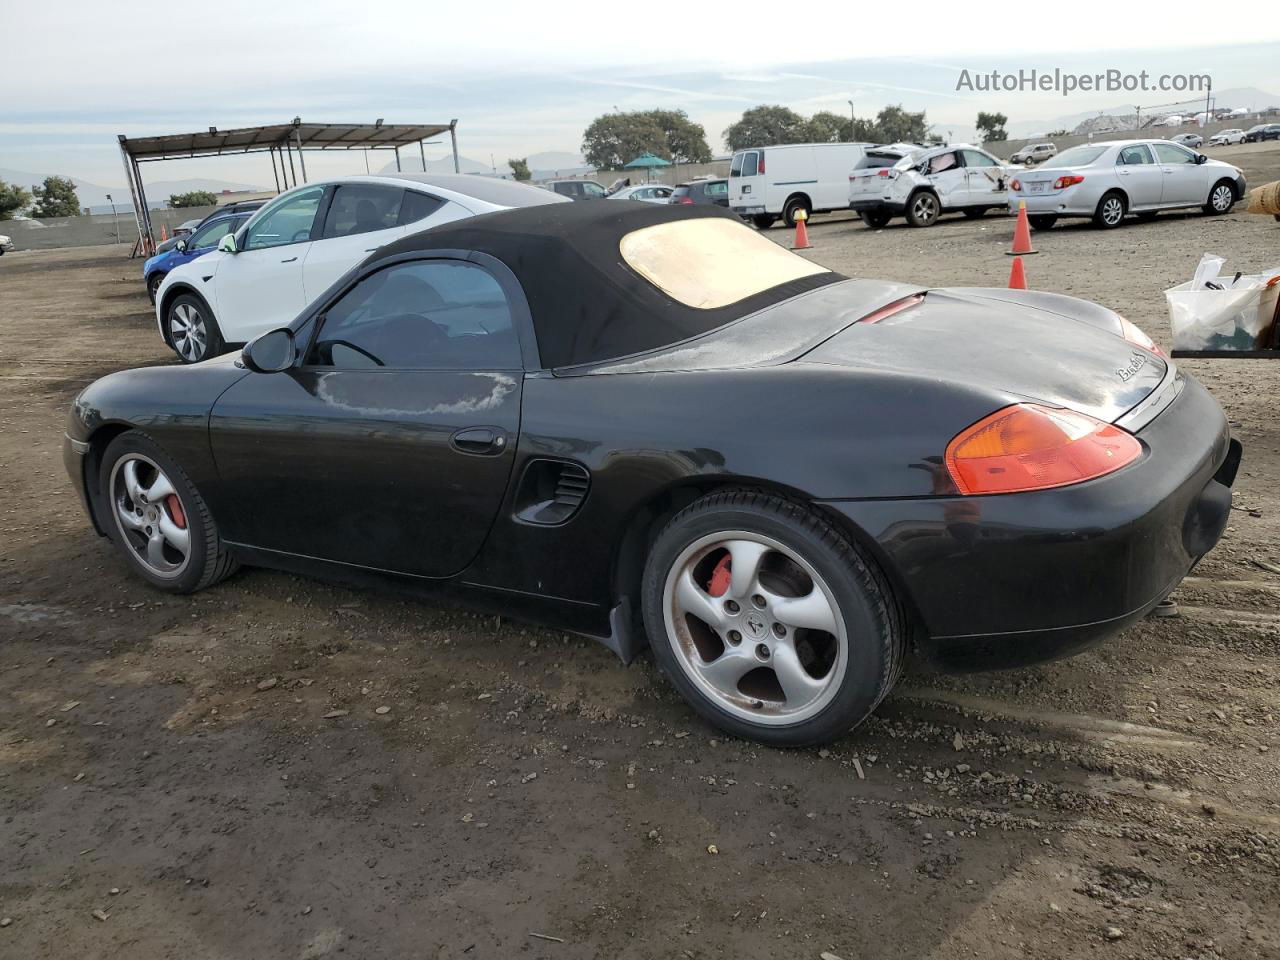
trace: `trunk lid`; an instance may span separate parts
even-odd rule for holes
[[[984,389],[995,389],[1028,399],[1069,408],[1112,423],[1158,388],[1168,368],[1163,359],[1133,345],[1107,327],[1106,313],[1082,313],[1079,317],[1025,303],[998,299],[1000,291],[943,290],[931,290],[921,302],[872,323],[853,323],[808,352],[800,360],[929,377]]]

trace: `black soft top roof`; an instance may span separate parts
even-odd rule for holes
[[[422,231],[380,249],[378,259],[419,251],[461,250],[485,253],[504,263],[516,275],[530,304],[542,365],[551,368],[620,358],[686,340],[797,294],[845,278],[829,271],[784,283],[724,307],[700,310],[673,299],[625,264],[618,247],[623,237],[633,231],[664,222],[715,217],[738,219],[719,207],[669,206],[603,199],[583,202],[540,206],[482,215]]]

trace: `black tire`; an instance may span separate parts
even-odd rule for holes
[[[796,215],[803,208],[808,219],[812,212],[808,200],[800,196],[796,196],[788,199],[783,211],[782,218],[787,228],[794,228],[797,221]]]
[[[194,363],[218,356],[226,349],[220,330],[211,310],[202,298],[192,293],[181,293],[170,302],[165,312],[165,339],[184,365]],[[197,335],[182,337],[180,330],[175,333],[175,327],[182,328],[183,324],[187,330],[203,330],[203,340]]]
[[[1127,199],[1121,191],[1113,190],[1105,194],[1099,201],[1092,219],[1095,225],[1103,229],[1112,229],[1121,225],[1128,209],[1127,204]]]
[[[1028,220],[1029,224],[1033,230],[1042,231],[1046,231],[1052,228],[1056,223],[1058,219],[1057,215],[1047,214],[1028,215]]]
[[[879,229],[885,227],[891,219],[891,214],[881,211],[862,211],[859,216],[869,228]]]
[[[962,209],[964,216],[969,219],[977,219],[983,217],[988,212],[989,208],[985,207],[970,207]]]
[[[99,518],[101,526],[126,559],[132,570],[157,589],[172,593],[187,594],[206,588],[224,579],[236,570],[238,564],[224,548],[215,523],[205,502],[180,466],[153,440],[140,430],[131,430],[114,438],[103,453],[99,475],[100,505],[104,515]],[[118,495],[127,495],[122,467],[129,461],[144,458],[160,469],[168,479],[181,508],[183,527],[189,536],[189,546],[184,567],[170,575],[160,575],[140,556],[136,538],[145,539],[150,529],[127,532],[119,514]],[[146,509],[164,510],[172,524],[175,514],[166,503],[148,504],[144,501],[136,506]]]
[[[1234,185],[1228,180],[1224,179],[1215,183],[1203,208],[1204,215],[1224,215],[1230,212],[1237,200]]]
[[[936,223],[941,213],[941,204],[936,194],[929,190],[919,190],[908,199],[906,207],[906,219],[911,226],[920,228],[931,227]]]
[[[656,662],[680,694],[706,720],[729,733],[774,746],[800,746],[824,742],[843,735],[866,719],[897,682],[906,657],[906,633],[902,612],[885,577],[842,532],[806,505],[764,493],[751,491],[727,491],[703,496],[672,518],[654,542],[646,562],[642,591],[643,616]],[[702,539],[731,531],[750,533],[772,539],[800,557],[822,578],[834,599],[835,612],[847,637],[847,664],[842,677],[833,677],[828,701],[798,723],[751,722],[731,712],[697,686],[683,664],[684,653],[676,651],[679,643],[669,632],[663,603],[668,576],[683,554]]]
[[[766,230],[773,226],[777,219],[774,215],[763,214],[761,215],[755,215],[751,217],[752,224],[761,230]]]
[[[165,277],[165,274],[159,273],[155,273],[147,280],[147,292],[151,303],[155,305],[158,290]]]

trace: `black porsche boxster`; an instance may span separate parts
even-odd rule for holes
[[[100,379],[76,398],[67,430],[65,463],[98,531],[112,539],[135,571],[158,588],[183,594],[217,583],[241,563],[413,588],[445,588],[475,604],[599,638],[628,662],[645,646],[696,711],[728,731],[773,744],[808,744],[841,735],[867,716],[891,688],[911,648],[953,670],[1013,666],[1069,654],[1122,629],[1163,599],[1222,535],[1241,451],[1217,403],[1116,312],[1062,295],[994,289],[943,289],[844,277],[788,252],[717,208],[577,203],[491,214],[428,230],[381,249],[314,302],[290,327],[265,334],[238,353],[200,364],[129,370]]]

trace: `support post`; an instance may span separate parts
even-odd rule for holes
[[[138,233],[138,251],[143,253],[143,228],[142,221],[139,211],[140,207],[131,166],[131,159],[125,144],[127,138],[123,135],[118,135],[118,139],[125,173],[135,216],[135,223]]]
[[[293,161],[293,154],[292,147],[286,139],[285,144],[285,148],[288,153],[289,161],[289,168],[292,175],[293,184],[296,188],[297,184],[296,170]]]
[[[305,159],[302,144],[300,137],[300,130],[295,125],[295,137],[299,162],[301,169],[304,183],[308,182],[305,165]]]
[[[271,160],[273,172],[273,176],[275,183],[275,188],[278,195],[281,191],[279,177],[276,164],[275,152],[273,147],[269,147],[269,153]]]
[[[422,166],[422,170],[425,174],[426,170],[425,148],[422,140],[419,140],[420,155]]]
[[[457,119],[453,119],[450,123],[450,131],[452,146],[452,150],[455,173],[460,173],[460,168],[457,143],[456,131]]]
[[[395,160],[397,172],[401,172],[401,163],[399,149],[398,145],[394,147]]]
[[[155,244],[153,226],[140,167],[136,158],[131,158],[134,172],[137,182],[137,190],[140,203],[140,211],[145,227],[146,240],[144,252],[149,256],[153,255],[155,251]]]

